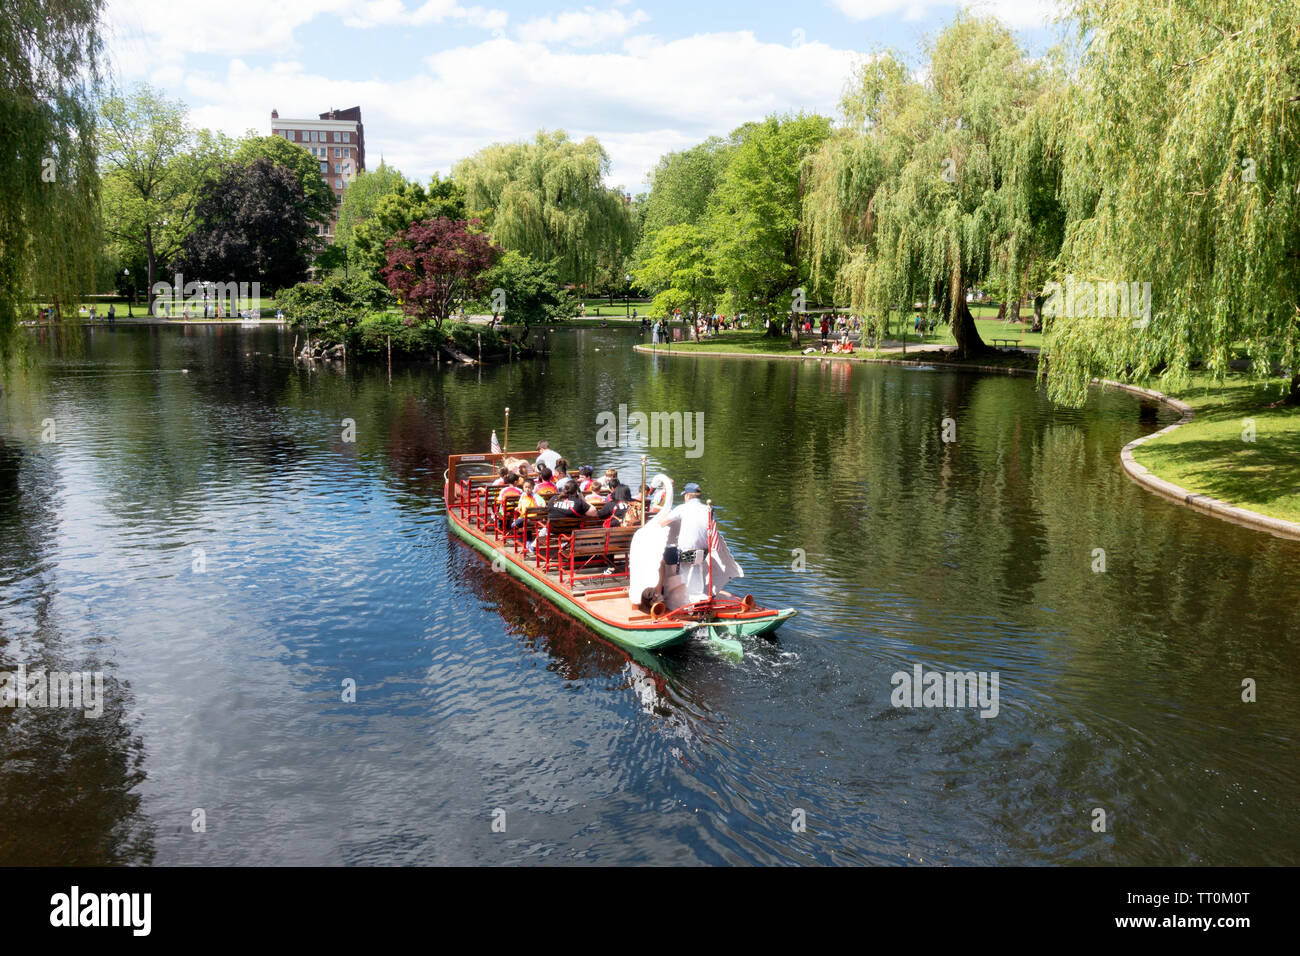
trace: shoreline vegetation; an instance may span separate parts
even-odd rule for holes
[[[1191,409],[1191,417],[1131,447],[1133,460],[1158,479],[1183,491],[1181,499],[1212,499],[1248,514],[1225,514],[1189,500],[1181,502],[1229,520],[1249,521],[1249,511],[1290,524],[1283,531],[1300,538],[1300,479],[1295,476],[1294,463],[1300,460],[1300,407],[1283,403],[1290,377],[1279,375],[1262,381],[1237,370],[1218,383],[1207,373],[1195,372],[1186,388],[1165,392],[1162,397],[1178,401]],[[656,347],[641,345],[637,350],[647,354],[765,358],[932,366],[974,372],[1037,375],[1037,350],[1011,349],[963,361],[953,349],[937,344],[909,345],[905,354],[901,342],[883,342],[880,349],[865,348],[850,354],[821,354],[819,335],[803,335],[799,346],[754,332],[723,333],[706,342],[677,342]],[[1098,384],[1159,396],[1146,386],[1107,381]],[[1259,529],[1277,532],[1275,525],[1255,524]],[[819,350],[812,354],[802,354],[808,346]]]

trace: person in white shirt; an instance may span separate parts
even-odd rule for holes
[[[709,509],[701,499],[700,486],[693,481],[684,486],[683,503],[673,508],[660,511],[655,523],[660,526],[677,526],[676,545],[681,562],[674,568],[668,569],[670,576],[675,569],[685,585],[687,602],[701,601],[708,597],[708,588],[706,576],[706,552],[708,545],[708,529]]]
[[[553,471],[556,463],[560,460],[562,456],[550,449],[548,441],[542,439],[537,446],[539,453],[536,458],[534,464],[544,464]]]

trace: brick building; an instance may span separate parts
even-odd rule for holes
[[[357,173],[365,169],[364,127],[362,123],[360,106],[343,110],[332,110],[321,114],[315,119],[281,118],[274,108],[271,113],[271,132],[307,149],[319,162],[322,176],[335,195],[336,205]],[[327,226],[320,227],[320,234],[332,240],[337,216],[336,211]]]

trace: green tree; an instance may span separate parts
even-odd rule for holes
[[[240,141],[234,152],[233,161],[245,166],[260,158],[268,159],[274,164],[284,166],[292,171],[302,186],[303,198],[303,214],[311,225],[327,225],[335,208],[335,196],[320,172],[320,162],[304,146],[291,142],[280,136],[250,136]]]
[[[401,183],[376,201],[372,213],[353,227],[351,242],[355,260],[362,270],[377,281],[382,281],[384,269],[388,266],[388,242],[415,223],[435,219],[462,220],[466,218],[463,192],[456,182],[434,174],[428,187],[415,183]]]
[[[634,243],[632,216],[622,191],[604,186],[610,159],[594,136],[577,143],[563,131],[539,132],[532,142],[494,144],[455,165],[452,177],[464,187],[467,210],[482,218],[492,237],[503,246],[526,254],[540,261],[556,261],[561,281],[590,287],[600,270],[602,259],[622,263]]]
[[[288,286],[305,277],[315,233],[298,175],[289,167],[261,156],[245,162],[233,161],[223,165],[217,178],[200,188],[196,206],[197,226],[185,240],[178,264],[193,275],[225,282],[257,281],[271,292]]]
[[[1288,401],[1300,402],[1300,71],[1300,5],[1262,0],[1197,0],[1149,6],[1130,0],[1073,3],[1081,47],[1068,111],[1064,192],[1069,215],[1059,280],[1069,277],[1117,292],[1122,285],[1150,283],[1150,321],[1115,308],[1078,309],[1049,321],[1046,343],[1048,392],[1059,400],[1079,405],[1093,376],[1120,376],[1137,380],[1163,371],[1168,388],[1183,387],[1194,362],[1221,378],[1239,350],[1250,359],[1253,375],[1268,376],[1276,365],[1292,371]]]
[[[689,149],[664,155],[650,174],[651,188],[642,207],[638,243],[631,263],[635,270],[651,257],[659,232],[666,227],[683,224],[696,225],[703,220],[711,197],[722,177],[728,162],[748,126],[735,131],[728,139],[712,137]]]
[[[656,293],[650,308],[651,314],[671,315],[677,310],[684,312],[712,305],[717,297],[717,285],[710,263],[708,240],[701,226],[685,223],[663,227],[656,231],[653,244],[646,257],[633,273],[638,284]]]
[[[277,305],[284,311],[286,320],[293,329],[319,339],[326,345],[353,341],[363,317],[370,312],[385,308],[391,298],[386,288],[368,277],[356,276],[345,278],[331,276],[320,282],[304,282],[282,291],[277,297]]]
[[[10,356],[20,315],[25,313],[29,296],[57,306],[60,315],[69,315],[79,295],[90,285],[98,240],[99,182],[94,153],[95,119],[92,104],[99,81],[96,63],[102,46],[98,22],[102,0],[66,0],[54,4],[33,0],[12,0],[0,20],[0,346],[0,363]]]
[[[803,285],[807,272],[800,250],[800,221],[802,170],[806,159],[821,146],[830,133],[830,120],[818,115],[800,115],[782,118],[772,117],[747,129],[710,198],[704,226],[713,273],[724,294],[721,305],[728,312],[748,311],[759,317],[771,317],[788,309],[795,289]]]
[[[166,100],[158,91],[140,84],[128,96],[108,96],[100,106],[100,159],[104,171],[103,212],[106,233],[116,242],[120,256],[129,259],[140,253],[147,265],[146,289],[154,285],[159,267],[178,253],[194,225],[196,200],[201,186],[215,177],[220,162],[230,154],[233,144],[224,136],[196,132],[189,126],[185,104]]]
[[[505,307],[501,317],[506,323],[523,325],[520,342],[526,342],[532,326],[571,319],[578,312],[578,301],[561,285],[555,263],[542,263],[514,250],[508,250],[486,274],[482,284],[494,297],[501,289]]]
[[[374,215],[380,200],[407,184],[407,180],[399,170],[386,164],[382,161],[374,171],[363,171],[358,174],[345,191],[338,210],[338,218],[335,231],[335,244],[351,244],[356,228]],[[435,176],[435,183],[441,185],[442,181]]]

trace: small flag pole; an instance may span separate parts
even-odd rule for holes
[[[706,547],[706,575],[708,595],[708,619],[711,623],[714,598],[712,584],[712,547],[716,531],[711,498],[705,502],[708,509],[708,533]]]
[[[503,446],[503,451],[508,452],[509,446],[508,433],[509,435],[509,421],[510,411],[509,407],[505,407],[505,436]]]
[[[647,455],[640,455],[641,467],[641,485],[640,489],[641,503],[641,524],[644,525],[647,520],[647,508],[645,494],[646,484],[645,480]]]

